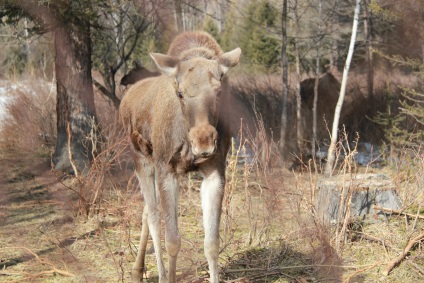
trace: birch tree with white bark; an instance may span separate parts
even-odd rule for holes
[[[348,76],[350,65],[354,51],[354,47],[356,40],[357,31],[359,18],[360,6],[360,0],[356,0],[352,32],[349,48],[344,68],[340,92],[335,111],[331,135],[331,142],[328,151],[328,157],[326,166],[325,170],[325,174],[331,176],[333,172],[335,159],[335,152],[338,135],[338,128],[340,116],[345,95]]]

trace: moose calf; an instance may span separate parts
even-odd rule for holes
[[[201,195],[205,236],[204,241],[204,250],[210,270],[210,282],[218,283],[219,227],[225,179],[225,162],[230,143],[230,133],[228,116],[231,110],[229,100],[227,71],[239,63],[241,52],[239,47],[225,54],[216,42],[209,34],[201,32],[185,32],[174,38],[167,55],[152,52],[151,56],[162,76],[142,79],[130,87],[121,102],[120,111],[121,118],[130,137],[133,148],[136,172],[145,201],[141,236],[138,254],[132,270],[132,282],[139,282],[142,278],[148,233],[152,236],[160,282],[176,282],[176,262],[181,243],[177,217],[179,188],[177,176],[192,171],[199,171],[203,177],[201,188]],[[168,255],[168,275],[165,269],[162,257],[160,238],[160,216],[162,212],[165,224],[165,242]]]

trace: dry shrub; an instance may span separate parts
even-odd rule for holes
[[[86,218],[96,215],[107,213],[107,203],[113,199],[121,197],[123,191],[127,186],[128,180],[132,180],[133,168],[132,159],[129,152],[129,144],[118,116],[118,112],[109,98],[102,95],[99,91],[95,91],[95,96],[94,96],[97,118],[90,121],[92,130],[84,143],[88,148],[92,148],[94,153],[94,157],[89,167],[75,175],[75,181],[67,188],[74,191],[78,200],[74,207],[76,214]]]
[[[233,135],[236,137],[241,125],[240,118],[243,118],[243,131],[248,130],[255,137],[258,127],[258,123],[257,119],[259,114],[265,126],[266,134],[268,139],[279,139],[282,108],[282,89],[281,78],[276,75],[270,75],[268,76],[248,76],[235,78],[231,83],[231,96],[235,99],[234,104],[233,112],[231,116],[231,123],[233,131]]]
[[[122,189],[126,188],[127,182],[131,180],[130,175],[133,171],[124,169],[128,163],[129,159],[127,155],[129,145],[127,139],[122,136],[124,135],[119,135],[115,138],[110,138],[107,145],[100,154],[96,156],[93,162],[88,175],[84,179],[85,187],[90,193],[90,203],[91,207],[90,214],[98,213],[102,211],[104,203],[103,199],[106,191],[110,190],[114,197],[120,198]]]
[[[230,115],[230,121],[233,136],[237,136],[240,129],[242,126],[243,136],[248,139],[251,147],[257,146],[255,153],[259,155],[263,167],[272,160],[271,153],[266,150],[280,140],[282,108],[282,86],[281,77],[277,75],[263,75],[261,76],[240,76],[232,79],[231,84],[232,109]],[[295,100],[293,91],[289,89],[289,113],[288,115],[289,125],[294,125],[295,109]],[[287,147],[287,152],[294,152],[296,149],[296,140],[289,139],[286,143]],[[295,130],[293,127],[289,127],[287,136],[291,137]]]
[[[53,93],[54,89],[45,82],[27,81],[19,84],[15,91],[12,87],[6,95],[11,97],[10,101],[6,106],[7,113],[0,129],[1,133],[0,147],[2,152],[9,154],[24,154],[34,156],[41,156],[43,157],[50,156],[51,149],[56,139],[56,120],[55,101]],[[26,87],[29,84],[31,88]]]
[[[392,166],[396,173],[394,180],[399,190],[399,194],[402,200],[403,206],[403,210],[409,211],[414,214],[424,212],[424,146],[412,149],[408,149],[404,148],[398,158],[392,158]]]
[[[128,140],[123,130],[119,121],[113,120],[109,127],[101,128],[100,132],[100,136],[91,136],[87,139],[93,144],[100,145],[100,150],[93,160],[87,173],[78,177],[78,183],[76,189],[74,189],[77,194],[79,200],[76,206],[77,213],[85,217],[92,216],[107,212],[106,205],[112,199],[117,199],[121,203],[124,190],[131,184],[133,172],[133,163],[130,155]]]
[[[304,249],[308,256],[310,264],[314,266],[314,271],[320,280],[340,282],[342,280],[344,271],[342,266],[343,262],[342,253],[347,235],[348,226],[352,220],[349,209],[349,204],[351,200],[352,194],[349,187],[345,198],[340,198],[340,203],[339,207],[348,207],[339,214],[340,216],[335,226],[328,219],[324,217],[321,212],[322,208],[318,208],[317,203],[318,193],[320,189],[318,186],[322,175],[318,173],[323,170],[315,170],[312,159],[308,164],[303,164],[304,171],[298,173],[293,171],[296,181],[296,188],[294,192],[286,196],[292,223],[292,230],[298,231],[291,241],[298,241],[302,243],[300,249]],[[336,147],[336,161],[334,167],[335,172],[350,180],[357,170],[354,158],[356,151],[357,140],[352,144],[349,140],[344,127]]]

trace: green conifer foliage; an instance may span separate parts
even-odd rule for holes
[[[211,17],[207,17],[207,18],[204,25],[204,31],[205,31],[212,35],[215,39],[219,41],[219,33],[218,28],[215,22]]]
[[[278,68],[280,59],[281,41],[279,34],[276,30],[276,26],[278,17],[278,13],[275,7],[268,1],[264,0],[259,2],[252,0],[248,6],[240,34],[240,41],[241,47],[244,53],[243,63],[250,65],[256,70],[261,71],[274,71]]]

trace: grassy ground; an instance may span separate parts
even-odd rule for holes
[[[260,174],[255,167],[236,166],[229,160],[227,184],[221,227],[220,273],[223,282],[420,282],[424,280],[424,255],[421,244],[414,245],[405,260],[387,276],[383,274],[389,263],[402,253],[409,240],[424,230],[424,219],[393,215],[384,220],[371,223],[361,222],[357,228],[353,226],[340,245],[336,245],[335,227],[322,225],[312,214],[317,181],[320,176],[306,172],[290,172],[285,169],[275,169]],[[78,195],[74,192],[80,188],[78,181],[69,177],[56,175],[49,170],[48,163],[45,159],[21,161],[3,158],[1,163],[0,226],[0,282],[128,282],[138,243],[143,202],[138,190],[136,181],[127,169],[125,176],[119,176],[119,170],[112,174],[114,180],[105,181],[101,202],[94,215],[87,217],[78,214]],[[180,196],[179,223],[182,236],[182,246],[178,263],[179,282],[205,282],[208,278],[206,261],[203,254],[203,234],[199,190],[200,179],[193,174],[181,180],[182,187]],[[405,204],[416,190],[422,190],[420,175],[424,172],[397,170],[387,167],[383,169],[372,169],[373,173],[383,172],[391,175]],[[158,282],[152,245],[148,245],[146,282]],[[411,214],[422,213],[422,195],[407,208]]]

